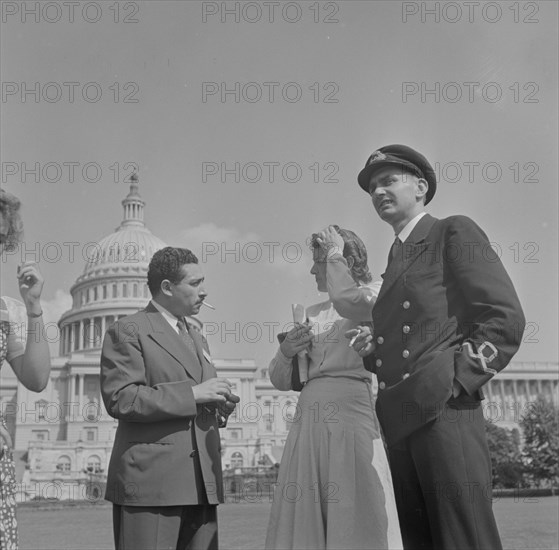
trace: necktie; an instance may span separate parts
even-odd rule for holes
[[[189,350],[197,357],[197,351],[193,340],[188,331],[186,322],[183,318],[177,319],[177,325],[180,337],[186,345]]]
[[[403,262],[403,243],[397,236],[394,241],[390,250],[387,267],[384,276],[385,280],[387,276],[392,276],[397,273],[398,273],[399,269]]]
[[[398,259],[402,260],[403,247],[402,242],[399,238],[397,235],[392,245],[390,252],[389,263],[391,263],[393,259]]]

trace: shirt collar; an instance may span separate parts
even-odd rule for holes
[[[411,220],[406,225],[400,232],[397,236],[402,243],[406,241],[417,224],[420,220],[426,213],[424,210]]]
[[[171,326],[174,330],[178,333],[177,321],[180,320],[172,314],[160,304],[154,300],[150,301],[158,311],[162,314],[164,318]]]

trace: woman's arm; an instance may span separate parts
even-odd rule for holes
[[[13,338],[8,337],[8,360],[17,377],[27,389],[37,392],[43,391],[49,380],[51,365],[49,347],[46,338],[41,306],[40,297],[44,282],[43,278],[36,264],[24,264],[18,271],[17,276],[21,295],[23,299],[28,317],[27,322],[27,335],[25,348],[22,354],[18,354],[17,345],[15,351],[10,349],[10,342],[14,342]],[[23,328],[16,326],[16,331]]]
[[[327,287],[328,293],[334,307],[340,316],[359,322],[361,321],[370,320],[372,308],[375,302],[379,292],[381,283],[377,281],[369,286],[361,286],[353,279],[350,269],[346,261],[341,254],[333,254],[328,260],[326,269]]]
[[[279,348],[275,356],[271,361],[269,365],[269,373],[272,384],[278,389],[283,391],[292,390],[291,382],[293,365],[292,367],[292,359],[285,357]]]

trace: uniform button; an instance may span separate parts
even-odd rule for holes
[[[189,455],[190,457],[194,457],[198,454],[197,450],[192,450],[194,451],[191,451]]]
[[[409,373],[405,373],[402,377],[403,380],[407,379],[407,377],[408,379],[410,375]]]
[[[381,359],[377,359],[375,363],[376,367],[381,367],[382,365],[382,361]]]
[[[384,390],[386,386],[385,382],[380,382],[379,385],[379,389],[383,390],[383,388]]]
[[[402,355],[403,358],[408,358],[410,354],[410,353],[407,349],[403,350]]]
[[[408,334],[410,331],[410,326],[406,325],[404,325],[402,329],[402,330],[404,334]]]
[[[404,301],[402,305],[403,309],[409,309],[411,304],[410,303],[410,302],[406,300],[407,301]]]
[[[377,339],[377,343],[380,345],[384,343],[384,338],[381,336],[380,335]]]

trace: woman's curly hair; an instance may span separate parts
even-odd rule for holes
[[[337,225],[333,225],[338,234],[342,237],[344,244],[342,254],[344,258],[352,257],[354,261],[351,272],[354,279],[366,284],[372,282],[372,276],[369,269],[367,261],[367,253],[366,248],[362,240],[351,230],[341,228]],[[311,248],[317,248],[320,246],[317,240],[317,234],[313,234],[311,238]]]
[[[20,200],[14,195],[0,188],[0,214],[2,221],[2,225],[5,232],[2,236],[2,241],[5,251],[13,251],[17,246],[23,237],[23,223],[19,211],[21,204]]]

